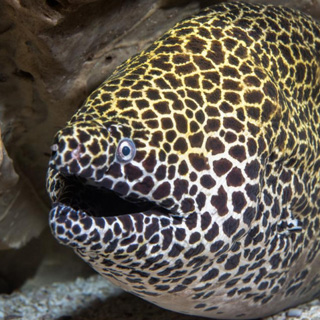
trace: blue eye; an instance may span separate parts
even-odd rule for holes
[[[118,161],[124,163],[131,161],[134,157],[136,152],[135,144],[134,143],[131,139],[125,138],[124,138],[120,140],[117,150],[116,155]]]

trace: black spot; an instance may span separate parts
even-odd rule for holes
[[[131,101],[125,100],[119,99],[121,100],[117,100],[117,108],[122,109],[126,109],[130,107],[131,107],[132,103]]]
[[[267,121],[271,118],[271,115],[275,112],[276,108],[276,107],[273,103],[266,99],[262,106],[262,111],[261,118],[262,116],[262,121],[266,122]]]
[[[165,56],[159,56],[159,58],[151,60],[150,64],[151,63],[153,67],[153,68],[167,71],[171,71],[172,67],[172,65],[163,57]],[[161,86],[160,88],[162,88]]]
[[[257,151],[257,145],[254,139],[250,138],[249,137],[247,144],[248,148],[248,152],[250,156],[253,156]]]
[[[168,164],[176,164],[178,162],[179,158],[177,154],[170,154],[168,158]],[[168,171],[170,176],[170,171],[175,170],[175,167],[173,166],[169,166],[169,170]]]
[[[240,259],[241,253],[234,255],[227,259],[227,261],[225,265],[225,269],[228,270],[232,270],[236,268],[237,267],[238,267]]]
[[[201,210],[205,205],[206,201],[206,197],[204,193],[200,192],[197,196],[196,198],[196,202],[198,206],[199,210]]]
[[[186,142],[185,138],[179,137],[181,138],[178,138],[175,142],[173,147],[175,151],[179,151],[182,155],[183,154],[188,150],[188,146]]]
[[[202,175],[200,179],[200,183],[204,188],[209,189],[210,189],[216,185],[216,183],[214,179],[209,175]]]
[[[170,130],[166,132],[166,140],[169,142],[173,142],[175,139],[177,135],[176,131],[174,130]]]
[[[155,174],[156,179],[159,181],[163,180],[166,176],[166,168],[168,168],[164,165],[160,165],[157,169],[157,170]]]
[[[193,196],[197,194],[198,188],[196,185],[193,185],[190,189],[189,193],[191,197],[192,196]]]
[[[232,197],[232,202],[234,209],[235,212],[240,213],[243,209],[247,203],[244,196],[242,192],[238,191],[237,192],[233,192]]]
[[[174,117],[176,125],[177,130],[181,133],[186,133],[188,129],[188,124],[185,115],[178,114],[174,114]]]
[[[156,159],[155,152],[156,151],[152,150],[145,160],[142,163],[142,164],[144,168],[147,172],[153,172],[154,169],[156,165]]]
[[[259,105],[262,101],[263,99],[263,95],[260,91],[254,90],[256,91],[251,91],[247,92],[244,94],[244,98],[247,103],[253,104],[258,103]]]
[[[211,44],[211,50],[208,51],[207,56],[208,59],[212,60],[213,64],[217,64],[216,65],[220,64],[224,62],[224,53],[220,41],[213,40]]]
[[[244,161],[246,158],[246,151],[244,147],[239,145],[237,145],[230,148],[229,153],[232,157],[240,162]]]
[[[260,164],[259,164],[258,160],[254,160],[252,161],[246,165],[245,170],[245,171],[247,175],[250,179],[256,179],[258,176],[260,168]]]
[[[224,101],[224,102],[221,103],[219,107],[220,110],[225,113],[229,113],[233,111],[233,107],[228,103]],[[226,100],[227,99],[226,97],[227,93],[225,95]]]
[[[219,240],[215,242],[211,245],[210,249],[210,253],[211,252],[213,253],[218,251],[223,247],[224,243],[222,240]]]
[[[185,160],[183,160],[180,164],[178,168],[178,173],[183,176],[184,174],[185,176],[188,172],[188,168],[187,164]]]
[[[152,138],[150,142],[150,145],[157,147],[159,147],[161,142],[163,141],[163,132],[161,131],[157,131],[152,134]],[[158,125],[157,126],[158,128]]]
[[[260,189],[258,184],[253,185],[249,184],[247,184],[245,188],[245,189],[250,200],[255,201],[257,200],[257,196],[259,192],[259,188]]]
[[[196,71],[195,67],[193,63],[186,63],[188,64],[180,65],[176,65],[175,68],[175,73],[179,75],[190,74]]]
[[[159,91],[155,89],[148,89],[147,92],[147,97],[151,100],[157,100],[161,99],[160,94],[159,96]]]
[[[157,188],[152,195],[152,197],[156,200],[158,200],[166,197],[169,196],[171,188],[169,183],[168,182],[164,182],[159,186]]]
[[[74,159],[74,161],[73,159],[69,165],[69,173],[75,174],[79,172],[81,169],[81,168],[77,160]]]
[[[106,160],[106,155],[104,154],[102,155],[101,155],[98,157],[94,158],[94,160],[92,162],[93,165],[98,167],[101,166],[105,164],[107,159]]]
[[[163,118],[162,117],[161,122],[162,129],[166,130],[169,129],[173,128],[173,123],[171,119],[169,118]]]
[[[205,235],[205,239],[209,242],[212,242],[213,239],[218,236],[219,232],[219,227],[217,223],[213,223],[212,227],[209,229]]]
[[[232,117],[227,117],[223,119],[223,124],[226,129],[231,129],[237,132],[241,132],[243,129],[243,124],[238,120]]]
[[[223,224],[223,232],[229,237],[234,234],[237,230],[239,226],[239,220],[231,217],[229,217]]]
[[[142,119],[157,119],[158,117],[155,112],[149,109],[142,114]]]
[[[133,186],[133,190],[137,191],[145,195],[147,195],[152,189],[154,185],[153,179],[152,178],[147,176],[142,181],[137,183]]]
[[[302,63],[298,63],[296,67],[296,72],[295,74],[296,78],[296,82],[298,83],[302,83],[304,79],[306,70],[305,67],[306,66]]]
[[[79,142],[83,144],[88,141],[90,140],[90,135],[84,131],[83,130],[79,130],[78,133]],[[63,150],[60,150],[62,148],[64,149],[64,146],[61,146],[60,144],[62,144],[66,142],[63,140],[60,141],[59,147],[59,151],[62,152]]]
[[[169,253],[168,252],[168,256],[173,258],[179,256],[179,255],[184,249],[184,247],[180,245],[175,243],[172,247]]]
[[[92,224],[92,218],[88,217],[86,217],[80,220],[81,225],[82,223],[83,229],[88,230],[91,228]]]
[[[197,148],[197,147],[201,148],[202,144],[203,144],[204,136],[202,132],[201,131],[197,133],[189,136],[189,140],[191,145],[191,147]]]
[[[195,89],[199,89],[199,76],[195,75],[191,75],[193,76],[185,77],[185,83],[186,87]]]
[[[223,159],[218,160],[213,162],[213,169],[217,176],[221,176],[228,172],[231,168],[232,167],[232,163],[228,160],[223,158]]]
[[[154,104],[154,106],[155,110],[156,110],[161,114],[170,114],[170,109],[168,105],[168,102],[164,101],[160,101],[162,102],[158,102]]]
[[[207,140],[206,145],[206,149],[209,153],[211,150],[212,155],[216,155],[217,154],[222,153],[225,151],[225,147],[223,143],[219,138],[209,137]]]
[[[198,171],[208,170],[209,168],[208,161],[207,163],[207,158],[202,154],[191,153],[190,155],[189,153],[189,159],[192,166]]]
[[[103,240],[103,241],[105,244],[109,243],[112,238],[113,240],[113,233],[111,229],[107,229],[109,230],[105,233]]]
[[[193,213],[191,214],[186,218],[185,223],[189,230],[190,230],[194,229],[197,225],[197,218],[198,218],[196,213]]]
[[[192,52],[193,53],[200,53],[204,50],[206,43],[207,42],[201,39],[196,37],[197,36],[192,36],[189,40],[186,46],[186,48]]]
[[[280,214],[280,209],[279,202],[277,198],[275,198],[274,201],[274,203],[271,209],[271,213],[273,218],[275,218],[279,216]]]
[[[211,215],[207,212],[205,212],[205,213],[201,215],[201,228],[202,230],[206,230],[209,226],[211,224],[212,218],[211,220]]]
[[[188,285],[190,284],[198,278],[195,276],[191,277],[189,277],[184,279],[182,283],[184,285]]]
[[[140,99],[142,100],[136,100],[135,102],[139,109],[143,109],[149,107],[149,101],[144,99]]]
[[[173,63],[176,65],[188,63],[190,60],[190,55],[184,54],[175,54],[173,57]]]
[[[190,198],[186,198],[188,199],[184,199],[181,204],[181,209],[183,212],[187,212],[194,211],[195,207],[194,206],[194,200]]]
[[[184,285],[179,285],[177,286],[173,289],[168,292],[170,293],[174,293],[182,291],[188,287]]]
[[[261,83],[261,82],[257,77],[253,76],[247,76],[244,80],[245,84],[248,86],[260,87]]]
[[[201,236],[200,237],[200,233],[199,232],[196,232],[192,233],[189,239],[189,244],[193,244],[199,241]]]
[[[235,53],[236,56],[242,59],[246,58],[247,54],[247,48],[241,44],[240,44],[236,50]]]
[[[129,181],[132,181],[140,178],[143,174],[141,170],[137,167],[132,165],[132,164],[129,163],[125,165],[124,169],[126,176]]]
[[[217,119],[209,119],[209,121],[208,119],[204,128],[206,132],[206,133],[213,132],[217,132],[220,127],[220,121]]]
[[[227,203],[228,197],[226,192],[223,187],[221,185],[218,191],[218,195],[212,196],[211,199],[211,204],[217,209],[217,213],[221,216],[223,216],[228,213]]]
[[[236,93],[232,92],[226,92],[224,96],[226,100],[227,101],[231,103],[232,105],[236,105],[240,103],[240,95]],[[222,107],[221,105],[220,108],[223,112],[232,112],[233,110],[233,109],[229,104],[227,109],[225,106],[223,110]]]
[[[182,86],[181,80],[178,78],[177,78],[175,73],[166,73],[164,77],[170,84],[173,89],[175,89]],[[175,61],[174,63],[176,64]]]
[[[196,55],[195,57],[194,55],[194,62],[196,63],[200,70],[209,70],[213,69],[213,65],[210,60],[209,60],[204,57]]]
[[[288,64],[290,65],[294,65],[295,62],[293,57],[292,56],[291,52],[289,48],[281,44],[279,47],[280,51],[281,51],[282,55],[287,61]]]
[[[227,184],[228,186],[232,186],[237,187],[242,185],[243,184],[245,180],[240,169],[235,167],[235,168],[232,169],[227,176],[226,181],[227,179]]]
[[[259,120],[260,116],[260,108],[254,107],[248,107],[247,110],[248,116],[253,119],[255,120]]]
[[[265,83],[263,88],[264,94],[270,97],[271,101],[276,101],[278,98],[278,94],[277,90],[275,86],[272,82],[269,81]]]
[[[219,270],[215,268],[212,268],[211,270],[202,277],[200,281],[202,282],[211,280],[215,278],[219,275]]]
[[[60,235],[64,234],[66,230],[65,231],[64,227],[60,226],[57,226],[56,231],[58,235]]]
[[[175,198],[179,201],[182,197],[182,196],[188,192],[188,182],[187,180],[177,179],[174,182],[174,190],[173,194]]]
[[[205,250],[205,246],[201,243],[194,248],[190,248],[184,255],[185,258],[189,260],[193,257],[198,256]],[[197,257],[193,259],[186,265],[189,266],[190,266],[196,263],[203,263],[205,259],[204,257]]]
[[[206,93],[206,96],[208,103],[212,104],[216,104],[220,101],[221,97],[221,90],[218,88],[216,89],[212,92],[208,93]],[[208,114],[209,116],[213,114]],[[215,113],[214,115],[216,115]]]
[[[179,241],[183,241],[186,237],[186,233],[185,229],[181,228],[177,228],[175,232],[175,238]]]

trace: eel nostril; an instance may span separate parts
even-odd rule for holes
[[[50,148],[52,152],[52,156],[55,156],[58,150],[58,144],[52,144]]]
[[[56,152],[58,149],[58,144],[54,144],[49,148],[54,152]]]

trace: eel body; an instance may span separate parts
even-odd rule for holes
[[[269,315],[316,297],[320,289],[319,225],[320,193],[320,63],[320,27],[310,17],[290,9],[268,5],[236,3],[219,4],[177,24],[146,50],[123,63],[87,100],[55,138],[48,173],[47,188],[53,203],[50,215],[50,224],[53,234],[59,242],[70,247],[104,277],[125,290],[162,307],[182,313],[222,319],[250,319]]]

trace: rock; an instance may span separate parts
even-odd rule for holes
[[[0,134],[0,232],[1,236],[0,243],[0,249],[19,248],[27,243],[32,238],[38,236],[45,226],[46,224],[46,220],[43,214],[44,207],[33,190],[32,186],[24,179],[20,179],[13,167],[13,164],[6,151],[1,139],[1,131]]]

